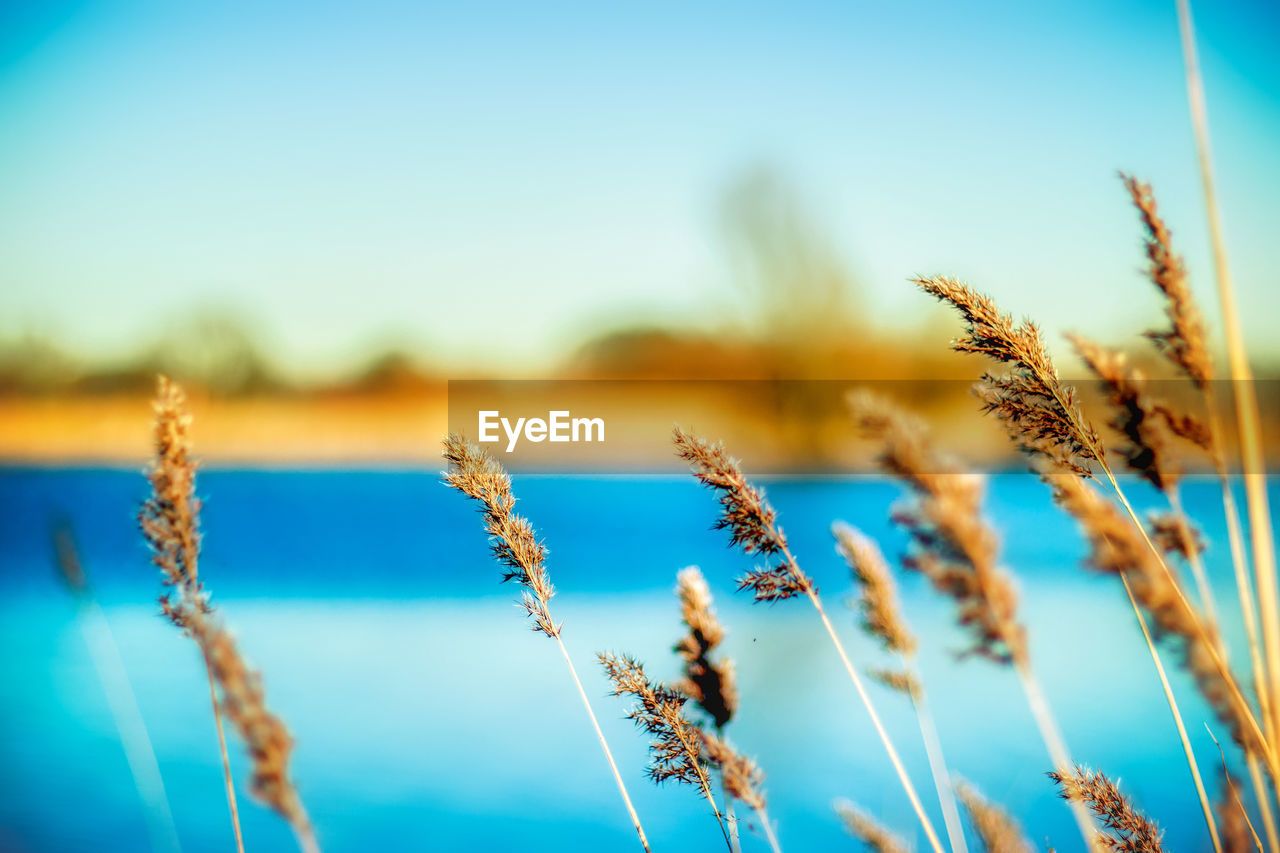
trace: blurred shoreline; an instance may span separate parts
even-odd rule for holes
[[[968,381],[893,379],[804,380],[704,379],[593,380],[421,381],[374,388],[224,396],[191,386],[190,401],[198,457],[213,467],[384,467],[439,468],[440,439],[453,430],[477,440],[477,412],[494,410],[517,417],[546,417],[551,409],[602,418],[608,427],[604,443],[520,442],[508,453],[506,436],[487,446],[511,471],[533,473],[676,473],[685,470],[671,452],[670,437],[674,424],[722,442],[756,474],[839,475],[871,472],[874,453],[856,434],[843,402],[849,388],[869,388],[917,413],[956,457],[980,471],[1023,470],[1025,464],[995,418],[983,414]],[[152,395],[140,389],[98,394],[0,394],[0,466],[143,468],[152,453]],[[1280,382],[1260,383],[1267,447],[1280,448]],[[1101,430],[1106,418],[1090,382],[1079,382],[1079,392]],[[1201,472],[1206,465],[1192,452],[1182,460],[1189,474]],[[1280,463],[1274,452],[1268,459],[1269,469]]]

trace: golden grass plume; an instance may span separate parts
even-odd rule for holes
[[[777,524],[776,511],[768,504],[764,494],[747,480],[737,461],[729,456],[723,446],[686,432],[677,427],[673,434],[678,456],[691,464],[696,479],[717,493],[723,512],[714,527],[729,530],[731,544],[749,555],[761,555],[766,559],[781,557],[779,563],[751,571],[738,581],[739,589],[751,591],[757,601],[778,601],[816,592],[816,585],[790,557],[786,537]]]
[[[724,657],[713,659],[712,653],[724,640],[725,632],[714,611],[711,592],[699,568],[691,566],[682,570],[677,577],[677,593],[681,606],[681,617],[687,631],[674,648],[684,663],[683,678],[674,686],[691,699],[709,715],[717,729],[722,728],[731,720],[738,706],[738,697],[732,661]]]
[[[155,408],[155,457],[147,475],[153,491],[139,512],[139,522],[167,590],[160,599],[163,614],[198,644],[213,684],[217,686],[215,712],[225,713],[245,742],[252,764],[251,790],[257,798],[281,815],[292,827],[303,850],[317,850],[313,829],[290,775],[289,760],[294,743],[283,721],[267,709],[261,677],[248,666],[230,633],[214,615],[198,576],[200,502],[195,496],[195,465],[189,433],[191,419],[182,389],[164,376],[159,379]],[[239,830],[227,767],[229,796],[239,842]]]
[[[516,501],[511,489],[510,477],[501,465],[474,444],[455,432],[445,439],[443,455],[449,466],[444,476],[446,484],[480,503],[492,553],[496,560],[507,568],[502,577],[503,582],[515,580],[523,587],[522,606],[533,621],[534,630],[551,638],[560,637],[560,626],[550,617],[549,604],[555,593],[545,566],[546,551],[528,519],[513,512]]]
[[[1061,798],[1086,805],[1103,827],[1098,833],[1100,842],[1108,849],[1128,853],[1163,853],[1161,842],[1162,832],[1156,824],[1139,812],[1130,799],[1121,793],[1116,783],[1102,773],[1077,766],[1067,773],[1049,772],[1049,777],[1059,785]]]
[[[874,541],[848,524],[837,522],[832,527],[838,553],[843,557],[850,569],[858,592],[856,605],[864,630],[879,640],[886,650],[905,655],[913,653],[917,644],[901,613],[895,582],[883,555]]]
[[[955,791],[968,816],[974,831],[987,853],[1033,853],[1034,849],[1025,837],[1018,822],[1001,807],[983,796],[973,785],[962,780],[956,780]]]
[[[833,806],[848,833],[862,842],[871,853],[908,853],[909,848],[903,839],[884,826],[864,810],[846,801],[836,801]]]
[[[999,663],[1024,664],[1027,654],[1025,632],[1017,617],[1017,593],[1010,579],[998,566],[998,538],[981,513],[985,483],[981,476],[960,470],[956,464],[933,448],[923,424],[882,398],[866,392],[854,392],[848,400],[857,427],[863,436],[876,441],[881,451],[877,461],[888,475],[901,481],[910,491],[913,499],[895,508],[892,518],[908,532],[912,545],[902,564],[925,575],[936,589],[957,602],[960,623],[973,634],[972,645],[963,653],[977,655]]]

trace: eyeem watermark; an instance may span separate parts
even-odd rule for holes
[[[531,442],[604,442],[604,418],[573,418],[568,410],[549,411],[547,418],[517,418],[513,424],[509,418],[503,417],[498,410],[478,411],[478,436],[481,443],[500,442],[499,427],[507,440],[506,452],[513,452],[521,437]]]

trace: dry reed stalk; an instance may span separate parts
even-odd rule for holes
[[[1186,730],[1184,723],[1173,696],[1172,689],[1162,662],[1158,655],[1153,655],[1153,660],[1168,704],[1171,709],[1187,763],[1191,771],[1213,846],[1217,853],[1222,853],[1222,840],[1213,812],[1207,808],[1208,796]],[[1127,576],[1121,573],[1121,578],[1129,595],[1131,605],[1149,649],[1154,649],[1155,645],[1146,621],[1136,603]]]
[[[1268,849],[1275,853],[1280,850],[1280,833],[1271,804],[1270,797],[1265,778],[1257,755],[1248,751],[1245,756],[1246,766],[1256,797],[1258,806],[1262,816],[1264,831],[1268,841]]]
[[[1162,831],[1136,809],[1131,801],[1121,793],[1115,783],[1103,774],[1078,766],[1066,773],[1053,772],[1047,775],[1061,787],[1061,795],[1064,799],[1085,804],[1101,822],[1105,829],[1098,831],[1099,839],[1107,849],[1129,853],[1163,853],[1161,842]]]
[[[101,683],[139,796],[144,806],[148,829],[154,849],[180,851],[181,846],[155,752],[125,667],[105,613],[91,592],[71,529],[65,524],[54,529],[54,547],[56,562],[62,576],[78,605],[80,627]]]
[[[1195,137],[1214,261],[1214,266],[1228,353],[1228,362],[1233,385],[1254,561],[1272,720],[1270,729],[1273,739],[1280,735],[1280,632],[1280,586],[1277,581],[1273,534],[1266,485],[1266,469],[1261,437],[1261,424],[1253,379],[1228,262],[1215,188],[1206,105],[1195,41],[1194,27],[1189,0],[1178,0],[1177,4],[1190,110]],[[1280,785],[1280,774],[1273,772],[1273,781]]]
[[[1212,646],[1206,646],[1200,633],[1189,624],[1184,610],[1180,607],[1168,573],[1161,570],[1151,552],[1118,510],[1078,477],[1068,474],[1047,474],[1046,480],[1054,491],[1055,499],[1078,521],[1091,546],[1088,564],[1099,571],[1120,576],[1149,650],[1173,717],[1215,850],[1221,850],[1220,837],[1181,714],[1173,695],[1163,664],[1155,650],[1155,640],[1166,637],[1177,641],[1185,668],[1191,673],[1202,695],[1247,752],[1264,748],[1243,697],[1232,691],[1208,657]],[[1154,621],[1154,639],[1142,611],[1149,613]]]
[[[1229,770],[1224,750],[1208,725],[1204,727],[1219,751],[1222,764],[1221,778],[1223,791],[1215,806],[1219,824],[1222,828],[1222,848],[1225,853],[1245,853],[1250,847],[1249,840],[1251,836],[1258,853],[1263,853],[1263,847],[1243,802],[1239,795],[1238,788]]]
[[[986,409],[1004,421],[1011,436],[1038,463],[1036,467],[1066,476],[1096,478],[1088,464],[1095,464],[1164,574],[1177,602],[1226,685],[1246,712],[1250,727],[1256,731],[1273,778],[1280,777],[1280,766],[1271,743],[1264,738],[1231,670],[1199,614],[1183,594],[1157,545],[1152,541],[1112,471],[1096,433],[1079,408],[1072,389],[1062,384],[1035,325],[1027,321],[1015,328],[1009,317],[998,312],[990,300],[950,278],[916,279],[926,292],[956,308],[967,322],[967,336],[952,343],[957,351],[981,354],[1012,364],[1012,375],[1000,378],[986,376],[976,387]],[[1154,661],[1159,655],[1154,645],[1148,647]],[[1166,696],[1175,705],[1172,694]]]
[[[1228,530],[1228,537],[1239,602],[1245,626],[1255,688],[1268,741],[1276,742],[1277,721],[1273,713],[1271,692],[1265,673],[1266,667],[1260,642],[1256,599],[1244,548],[1244,539],[1239,513],[1229,479],[1225,458],[1224,439],[1213,382],[1213,362],[1208,350],[1202,315],[1193,298],[1182,259],[1173,250],[1171,232],[1159,214],[1151,187],[1128,175],[1121,176],[1143,223],[1148,261],[1148,277],[1164,299],[1169,329],[1149,332],[1148,336],[1201,393],[1207,420],[1207,442],[1198,442],[1208,453],[1218,478]],[[1259,800],[1269,812],[1270,806],[1264,791],[1258,790]]]
[[[1223,786],[1224,790],[1216,805],[1219,824],[1222,828],[1224,853],[1248,853],[1252,850],[1263,853],[1264,849],[1241,800],[1234,781],[1224,774]]]
[[[803,571],[790,551],[785,535],[778,525],[776,512],[767,502],[763,493],[748,482],[736,461],[729,457],[722,445],[684,432],[677,427],[673,433],[678,456],[689,463],[696,479],[717,493],[723,512],[714,527],[729,530],[731,544],[750,556],[761,555],[766,561],[764,567],[751,570],[738,581],[739,589],[751,591],[756,602],[773,602],[804,595],[815,609],[864,707],[935,853],[943,853],[942,844],[859,676],[823,607],[816,585]]]
[[[449,466],[443,482],[480,504],[493,555],[504,567],[503,582],[515,580],[522,586],[522,606],[534,623],[534,630],[556,641],[604,754],[643,849],[649,851],[647,838],[613,756],[561,636],[561,626],[553,621],[548,605],[555,591],[545,568],[546,549],[538,540],[530,521],[514,513],[515,498],[512,492],[509,476],[500,464],[477,446],[456,433],[445,438],[443,455]]]
[[[908,532],[912,545],[902,564],[923,574],[939,592],[952,598],[958,606],[959,622],[973,634],[972,644],[963,654],[980,656],[999,664],[1013,666],[1054,767],[1062,771],[1072,764],[1067,746],[1030,662],[1025,630],[1017,618],[1017,595],[1010,579],[998,565],[998,538],[982,514],[984,478],[964,471],[933,447],[923,424],[874,394],[855,391],[848,400],[858,432],[880,444],[879,465],[886,474],[907,486],[913,500],[894,509],[893,519]],[[1073,803],[1073,814],[1087,844],[1092,834],[1086,812]]]
[[[832,528],[837,550],[849,566],[859,593],[857,603],[864,631],[878,639],[886,650],[898,658],[902,669],[894,671],[869,670],[868,674],[883,684],[908,696],[912,700],[942,811],[952,853],[968,853],[952,782],[915,660],[917,641],[906,624],[891,573],[882,553],[873,540],[847,524],[837,522]]]
[[[612,696],[629,696],[637,702],[628,710],[627,717],[651,737],[648,776],[657,784],[673,782],[695,786],[711,807],[728,849],[734,849],[726,824],[711,789],[709,763],[704,757],[707,734],[684,715],[683,710],[688,698],[679,691],[649,680],[639,662],[629,656],[600,653],[598,659],[614,686]],[[752,774],[747,770],[745,783],[750,786]]]
[[[959,780],[956,786],[956,792],[969,817],[975,833],[981,841],[987,853],[1033,853],[1034,849],[1026,839],[1018,823],[1001,807],[983,797],[979,791],[969,783]]]
[[[1055,499],[1077,521],[1090,545],[1088,565],[1097,571],[1122,577],[1135,602],[1153,618],[1155,639],[1172,639],[1181,653],[1183,666],[1191,673],[1201,693],[1236,741],[1247,749],[1263,750],[1262,736],[1252,719],[1243,697],[1232,690],[1210,658],[1210,649],[1216,644],[1213,637],[1207,643],[1191,623],[1186,611],[1179,603],[1174,584],[1128,521],[1115,507],[1079,478],[1062,474],[1046,474],[1045,478],[1054,493]]]
[[[1200,390],[1207,417],[1207,443],[1202,441],[1217,474],[1228,531],[1228,537],[1240,608],[1245,627],[1255,692],[1268,742],[1275,744],[1277,730],[1259,632],[1256,599],[1245,552],[1242,526],[1226,465],[1223,434],[1213,382],[1213,363],[1207,348],[1203,320],[1192,296],[1183,261],[1173,250],[1171,233],[1159,214],[1150,186],[1126,175],[1121,176],[1144,226],[1149,278],[1165,299],[1165,312],[1170,324],[1169,329],[1148,333],[1170,360]],[[1272,797],[1260,772],[1256,754],[1247,751],[1246,760],[1271,850],[1280,852],[1280,839],[1271,805]],[[1268,770],[1274,774],[1275,766],[1268,763]]]
[[[153,491],[139,512],[138,521],[168,590],[159,598],[163,614],[176,626],[195,641],[205,662],[223,754],[224,772],[233,813],[238,847],[242,845],[221,720],[224,712],[244,738],[252,763],[251,793],[288,822],[304,852],[318,851],[313,829],[287,770],[293,742],[283,722],[266,708],[260,677],[249,669],[229,633],[214,616],[198,576],[200,502],[195,496],[195,461],[191,454],[189,428],[191,420],[181,388],[161,375],[155,405],[155,458],[147,474]]]
[[[833,806],[843,823],[847,832],[864,843],[871,853],[907,853],[908,847],[905,841],[877,821],[868,813],[850,803],[838,800]]]

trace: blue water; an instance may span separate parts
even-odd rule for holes
[[[528,630],[492,563],[473,507],[426,472],[210,471],[201,475],[205,538],[201,574],[248,657],[263,671],[269,702],[296,735],[295,774],[325,850],[637,850],[610,776],[556,648]],[[663,679],[679,671],[670,647],[680,632],[672,588],[677,569],[698,563],[712,584],[741,682],[742,706],[730,737],[765,768],[770,805],[784,850],[851,849],[829,805],[837,796],[854,800],[912,839],[915,820],[813,610],[802,600],[755,607],[733,591],[732,579],[750,565],[713,531],[715,499],[686,478],[516,477],[521,506],[550,545],[555,612],[656,851],[714,850],[721,843],[714,819],[689,789],[654,786],[644,779],[645,746],[592,661],[595,650],[630,651]],[[50,526],[59,516],[70,519],[152,740],[185,851],[226,851],[231,841],[207,687],[192,645],[155,614],[159,584],[132,519],[146,483],[132,471],[7,469],[0,476],[0,847],[14,851],[149,850],[146,820],[74,604],[52,568]],[[1005,563],[1017,572],[1035,662],[1075,758],[1111,772],[1161,825],[1178,851],[1209,849],[1194,794],[1159,685],[1122,593],[1113,581],[1080,571],[1081,541],[1033,478],[1011,474],[994,479],[989,504],[1005,540]],[[949,654],[963,644],[948,606],[913,577],[901,579],[905,610],[922,640],[921,662],[950,766],[1018,814],[1033,841],[1080,850],[1079,835],[1043,773],[1049,765],[1015,678],[1006,670]],[[890,555],[903,544],[885,517],[896,487],[875,479],[769,481],[767,490],[801,562],[816,579],[852,655],[863,664],[882,663],[842,605],[850,584],[830,545],[829,523],[843,518],[879,538]],[[900,699],[877,689],[873,695],[938,826],[942,827],[913,715]],[[1216,546],[1208,554],[1224,608],[1235,600],[1213,485],[1192,482],[1187,501]],[[288,830],[241,789],[241,816],[248,850],[290,850]],[[1201,724],[1209,718],[1183,675],[1174,678],[1206,778],[1216,783],[1217,752]],[[246,770],[233,737],[234,770],[241,781]],[[756,835],[743,848],[767,849]]]

